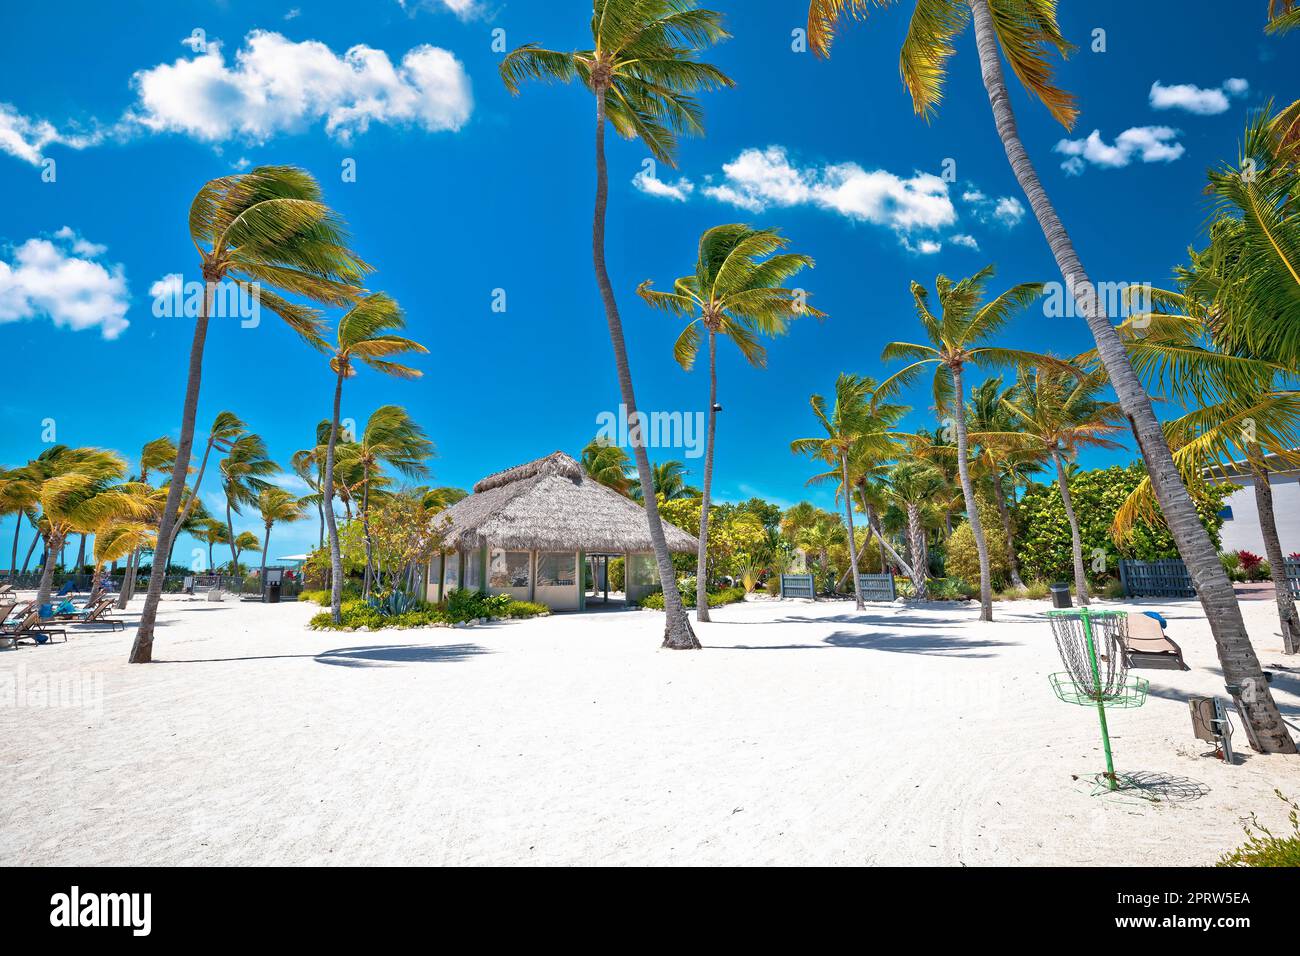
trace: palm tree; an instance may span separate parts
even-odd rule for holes
[[[135,504],[129,493],[115,486],[126,475],[126,462],[117,453],[95,448],[64,448],[62,453],[48,462],[51,466],[40,486],[39,499],[46,532],[46,555],[36,599],[39,606],[49,602],[56,560],[69,534],[93,530],[96,524],[108,518],[133,512]]]
[[[204,185],[191,205],[189,220],[190,235],[201,258],[205,297],[194,330],[176,460],[157,540],[171,544],[191,456],[208,323],[219,283],[227,280],[284,321],[312,347],[322,347],[320,314],[316,309],[289,301],[273,290],[280,289],[295,296],[332,305],[349,305],[360,293],[359,283],[371,268],[348,249],[346,231],[336,214],[322,202],[319,185],[307,172],[292,167],[264,166],[243,174],[217,178]],[[166,573],[166,561],[154,560],[145,603],[129,660],[134,664],[151,661],[155,622]]]
[[[13,516],[15,523],[11,559],[9,568],[11,580],[16,580],[18,572],[17,558],[22,520],[25,516],[32,523],[35,509],[39,501],[39,485],[31,480],[31,475],[25,467],[4,470],[0,475],[0,517]]]
[[[981,621],[992,621],[992,588],[987,543],[978,512],[970,469],[963,375],[967,364],[979,367],[1045,361],[1045,357],[1029,352],[980,344],[1005,326],[1011,316],[1037,298],[1043,289],[1041,283],[1020,283],[985,303],[985,286],[994,271],[992,265],[969,277],[954,283],[942,274],[935,279],[940,315],[936,317],[930,309],[927,289],[914,281],[911,286],[916,310],[929,344],[893,342],[884,347],[883,360],[907,359],[910,363],[882,383],[877,394],[885,397],[916,381],[928,367],[934,366],[933,393],[937,410],[948,415],[955,436],[958,472],[968,520],[977,548],[981,573]]]
[[[630,459],[625,451],[605,438],[597,437],[585,446],[581,455],[581,463],[584,473],[596,481],[624,495],[630,495],[632,482],[628,474]]]
[[[1268,9],[1268,24],[1266,28],[1266,32],[1279,34],[1295,28],[1300,27],[1300,8],[1297,8],[1297,0],[1269,0]]]
[[[864,610],[865,605],[862,597],[853,519],[852,481],[849,469],[849,456],[855,445],[876,443],[880,457],[887,457],[894,449],[891,437],[886,434],[881,420],[871,415],[870,407],[877,390],[873,379],[841,372],[837,379],[834,405],[828,414],[825,397],[815,394],[810,399],[810,407],[825,432],[824,436],[797,439],[791,443],[791,453],[808,455],[839,468],[843,487],[850,556],[856,607]]]
[[[322,491],[332,561],[331,612],[335,623],[340,622],[343,579],[342,552],[333,507],[336,456],[339,433],[342,388],[345,379],[355,375],[357,363],[396,378],[411,379],[419,377],[422,372],[390,360],[395,356],[427,352],[426,347],[395,333],[405,328],[404,314],[395,300],[382,293],[372,293],[361,300],[339,319],[336,335],[336,342],[331,348],[330,366],[336,377]]]
[[[139,552],[156,548],[156,525],[146,521],[118,518],[110,519],[93,534],[92,559],[95,565],[89,598],[92,603],[99,594],[102,586],[103,571],[105,567]]]
[[[1117,403],[1098,399],[1106,383],[1104,372],[1098,370],[1081,377],[1052,366],[1022,373],[1012,396],[1003,400],[1003,407],[1012,418],[1016,430],[976,436],[976,440],[1002,441],[1025,448],[1033,448],[1051,461],[1056,471],[1062,502],[1071,530],[1073,563],[1076,591],[1081,605],[1089,605],[1079,522],[1073,507],[1066,461],[1075,457],[1081,447],[1118,448],[1123,446],[1105,436],[1125,431],[1122,412]]]
[[[1006,478],[1011,477],[1013,494],[1016,479],[1014,468],[1033,459],[1031,453],[1016,450],[1017,442],[997,439],[997,434],[1017,432],[1015,420],[1003,403],[1014,398],[1016,388],[1014,384],[1004,387],[1001,376],[992,376],[972,389],[968,411],[968,433],[975,446],[974,455],[988,479],[991,495],[998,512],[1006,544],[1010,582],[1013,588],[1025,588],[1017,554],[1012,516],[1007,502]]]
[[[268,451],[264,440],[256,434],[249,433],[241,436],[231,444],[228,452],[221,462],[222,487],[225,504],[226,522],[233,565],[236,560],[236,537],[233,527],[233,514],[242,514],[242,507],[246,505],[256,505],[262,492],[271,486],[267,479],[281,470],[268,456]]]
[[[656,496],[666,501],[702,496],[700,490],[686,484],[685,478],[688,473],[683,462],[675,460],[652,464],[653,490]],[[634,500],[643,501],[645,497],[638,478],[633,478],[629,485],[629,494]]]
[[[609,330],[624,409],[630,422],[640,422],[620,315],[605,261],[605,227],[608,187],[605,141],[607,120],[624,137],[641,139],[659,161],[674,166],[678,135],[702,133],[702,112],[692,93],[734,85],[724,72],[697,59],[705,48],[728,37],[719,13],[697,8],[694,0],[594,0],[591,24],[593,48],[565,53],[527,44],[506,55],[499,70],[508,91],[517,95],[522,81],[534,78],[568,83],[578,79],[595,98],[596,195],[593,222],[593,264]],[[665,648],[700,649],[682,602],[654,496],[645,496],[645,510],[665,600]],[[632,445],[642,488],[653,487],[649,460],[640,430],[634,429]]]
[[[697,560],[696,593],[697,621],[709,622],[707,590],[707,543],[717,415],[717,338],[720,334],[730,339],[752,366],[764,367],[767,355],[759,337],[785,335],[790,320],[802,314],[824,315],[805,304],[805,296],[783,283],[813,263],[812,257],[783,252],[789,241],[773,229],[757,230],[741,223],[712,227],[700,237],[695,273],[676,279],[672,292],[655,291],[648,279],[638,289],[638,294],[651,306],[688,319],[674,346],[674,358],[687,372],[693,367],[701,344],[701,326],[707,336],[709,364],[709,405]]]
[[[265,581],[266,564],[272,527],[277,522],[292,522],[300,520],[304,516],[305,502],[286,490],[275,486],[262,488],[257,500],[258,509],[264,524],[265,532],[262,547],[262,558],[260,570],[260,581]]]
[[[244,551],[260,552],[261,546],[255,534],[249,531],[244,531],[236,535],[232,541],[232,554],[231,573],[239,579],[242,589],[242,573],[239,558]]]
[[[1296,744],[1286,730],[1251,643],[1233,589],[1209,535],[1178,472],[1149,397],[1129,362],[1123,343],[1110,321],[1020,138],[1000,56],[1004,52],[1019,80],[1068,129],[1077,116],[1072,95],[1054,86],[1050,58],[1053,50],[1064,55],[1071,49],[1056,23],[1055,4],[1014,0],[918,0],[899,62],[916,111],[928,117],[938,106],[954,41],[973,18],[979,61],[996,128],[1013,171],[1037,219],[1063,277],[1065,290],[1076,300],[1096,342],[1103,363],[1146,462],[1163,515],[1191,575],[1214,636],[1225,679],[1230,684],[1260,688],[1244,706],[1255,738],[1264,752],[1297,753]],[[809,0],[809,38],[814,51],[828,56],[832,31],[843,13],[861,14],[881,0]]]
[[[139,461],[138,483],[148,484],[151,471],[163,472],[175,466],[176,457],[176,444],[169,438],[165,436],[147,442],[142,448]],[[141,550],[132,551],[127,557],[122,589],[119,598],[119,606],[124,609],[134,594]],[[159,504],[159,517],[161,512],[161,502]],[[169,553],[164,551],[163,556],[167,557]]]
[[[346,446],[346,458],[360,473],[360,508],[366,552],[364,595],[368,598],[373,577],[372,558],[373,551],[369,523],[370,495],[372,485],[378,478],[382,465],[387,465],[408,479],[428,475],[427,460],[435,454],[434,445],[402,406],[386,405],[376,410],[368,419],[359,441]],[[356,486],[350,486],[349,491],[355,495]]]
[[[196,539],[202,541],[206,544],[208,553],[208,572],[213,572],[216,568],[213,557],[213,545],[229,543],[232,539],[226,523],[207,516],[190,532]]]
[[[221,411],[215,418],[209,431],[200,465],[192,486],[186,488],[187,495],[181,507],[169,544],[165,551],[168,557],[168,564],[177,538],[194,513],[199,501],[199,492],[205,473],[210,454],[214,449],[223,454],[229,453],[232,445],[246,430],[246,424],[231,411]]]
[[[927,598],[928,552],[923,515],[923,511],[934,496],[941,494],[947,485],[945,477],[928,462],[920,459],[904,459],[893,466],[884,487],[887,495],[904,511],[911,559],[911,576],[915,597],[920,600]]]

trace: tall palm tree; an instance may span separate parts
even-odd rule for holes
[[[203,303],[194,328],[176,460],[157,540],[171,544],[191,457],[207,329],[219,283],[227,280],[284,321],[312,347],[322,347],[321,316],[317,309],[287,300],[274,289],[329,306],[351,304],[360,293],[360,283],[370,267],[349,250],[345,228],[336,214],[322,201],[319,185],[307,172],[292,167],[262,166],[241,174],[214,179],[203,186],[192,203],[189,218],[190,235],[200,257],[204,286]],[[154,560],[146,599],[129,659],[133,664],[151,661],[155,622],[166,573],[166,561]]]
[[[245,531],[237,534],[232,540],[232,554],[231,573],[238,578],[242,578],[241,567],[239,559],[243,552],[248,551],[256,553],[261,551],[261,546],[255,534],[249,531]]]
[[[260,491],[257,501],[257,507],[264,524],[265,531],[262,546],[262,558],[260,570],[260,580],[265,581],[266,566],[270,537],[273,525],[278,522],[292,522],[300,520],[304,516],[305,506],[304,501],[283,488],[269,486]]]
[[[630,458],[624,450],[607,439],[597,436],[582,449],[580,462],[584,472],[594,480],[624,495],[630,495],[633,481],[629,478]]]
[[[673,166],[679,133],[702,134],[702,111],[692,93],[734,85],[722,71],[698,59],[705,48],[728,37],[718,13],[696,7],[695,0],[594,0],[591,22],[592,48],[570,52],[548,50],[530,42],[506,55],[499,70],[508,91],[517,95],[522,80],[580,81],[595,100],[596,193],[593,220],[593,264],[609,330],[622,401],[630,422],[639,419],[621,319],[604,257],[608,179],[605,151],[606,122],[610,122],[621,136],[640,139],[660,162]],[[682,602],[655,498],[645,497],[645,510],[665,601],[665,648],[700,649]],[[652,488],[652,475],[643,437],[637,429],[632,444],[641,487]]]
[[[968,411],[968,436],[974,443],[973,456],[981,465],[990,485],[990,494],[998,512],[1006,545],[1010,582],[1013,588],[1024,589],[1016,548],[1013,521],[1008,505],[1004,479],[1008,461],[1018,455],[1007,441],[994,438],[999,434],[1016,432],[1015,420],[1003,403],[1014,396],[1015,384],[1004,387],[1001,376],[992,376],[972,389]]]
[[[806,304],[806,297],[783,283],[814,263],[810,256],[783,252],[790,242],[775,229],[755,229],[743,224],[728,224],[710,228],[700,237],[695,272],[677,279],[671,292],[653,290],[650,279],[642,283],[637,292],[649,305],[689,320],[674,344],[674,359],[689,372],[699,354],[702,327],[707,338],[709,369],[709,403],[696,574],[696,616],[699,621],[709,622],[707,590],[707,544],[717,416],[717,337],[722,334],[731,340],[751,366],[766,366],[766,352],[759,337],[784,335],[791,320],[802,314],[824,315]]]
[[[426,461],[435,454],[434,444],[401,405],[385,405],[376,410],[369,418],[358,441],[346,447],[346,458],[360,473],[360,515],[362,520],[366,554],[364,596],[369,596],[374,574],[372,563],[373,550],[369,522],[370,501],[372,485],[379,477],[382,467],[387,465],[406,478],[420,478],[430,473]],[[356,487],[349,487],[350,492],[356,494]]]
[[[882,383],[877,394],[885,397],[916,381],[928,368],[933,367],[933,393],[937,410],[947,413],[955,434],[957,467],[968,520],[977,546],[981,576],[981,621],[992,621],[992,587],[987,543],[979,516],[969,464],[970,453],[965,409],[964,368],[968,365],[983,367],[1046,361],[1046,357],[1030,352],[981,344],[1004,327],[1011,317],[1042,293],[1041,283],[1019,283],[986,303],[985,287],[994,270],[990,265],[974,275],[954,283],[942,274],[935,279],[940,316],[931,312],[927,289],[914,281],[911,286],[916,312],[929,343],[890,342],[881,356],[885,361],[904,359],[910,363]]]
[[[972,19],[982,77],[997,130],[1012,169],[1038,221],[1062,275],[1066,291],[1075,299],[1097,344],[1102,361],[1147,464],[1164,517],[1190,573],[1214,635],[1225,679],[1230,684],[1259,688],[1244,705],[1254,738],[1264,752],[1297,753],[1296,744],[1285,728],[1253,648],[1231,584],[1178,470],[1148,395],[1127,359],[1126,351],[1032,163],[1020,135],[1002,67],[1001,54],[1005,54],[1020,81],[1068,129],[1078,115],[1071,95],[1053,85],[1051,53],[1067,54],[1071,47],[1058,30],[1054,3],[1019,0],[918,0],[901,52],[900,67],[917,113],[929,116],[938,106],[955,39]],[[814,51],[827,56],[833,31],[842,14],[863,14],[870,6],[883,6],[888,0],[809,0],[809,39]]]
[[[233,442],[246,432],[246,424],[231,411],[222,411],[216,416],[210,429],[198,470],[192,486],[188,486],[169,544],[165,551],[169,561],[177,538],[195,511],[200,499],[200,490],[210,455],[214,449],[223,454],[229,453]]]
[[[1055,367],[1047,367],[1022,372],[1012,397],[1003,400],[1003,407],[1013,419],[1015,431],[978,435],[977,440],[1003,441],[1026,448],[1033,447],[1051,461],[1056,471],[1063,506],[1071,529],[1073,566],[1077,596],[1081,606],[1089,604],[1080,528],[1071,497],[1067,461],[1076,457],[1078,450],[1086,447],[1114,449],[1123,446],[1106,436],[1124,432],[1123,414],[1117,403],[1098,398],[1107,383],[1101,369],[1080,377]]]
[[[343,579],[341,546],[332,504],[335,492],[335,471],[343,382],[355,374],[358,363],[381,373],[402,379],[412,379],[423,375],[420,371],[391,360],[395,356],[428,352],[425,347],[396,333],[406,328],[404,314],[395,300],[382,293],[372,293],[361,300],[340,318],[336,332],[336,341],[330,350],[330,367],[336,377],[322,491],[326,521],[330,541],[332,568],[331,591],[331,614],[336,623],[340,621]]]
[[[242,514],[243,505],[257,505],[261,493],[272,486],[267,479],[280,471],[279,466],[269,458],[266,443],[259,435],[248,433],[235,440],[220,464],[222,476],[222,489],[225,502],[226,523],[230,541],[232,567],[236,559],[236,537],[233,527],[233,514]]]
[[[176,458],[176,444],[168,437],[164,436],[147,442],[142,448],[139,461],[138,483],[148,484],[151,473],[155,471],[164,472],[174,467]],[[139,560],[143,549],[138,549],[127,556],[126,567],[121,592],[119,596],[120,607],[125,608],[130,599],[134,596]],[[163,551],[164,559],[168,556],[168,552]],[[162,511],[160,502],[159,515]]]
[[[871,404],[877,387],[873,379],[841,372],[837,379],[834,405],[828,412],[824,396],[814,394],[810,399],[810,405],[825,434],[821,436],[797,439],[791,443],[791,453],[808,455],[839,468],[844,494],[845,512],[856,608],[866,608],[862,596],[853,518],[852,479],[849,469],[849,457],[856,445],[876,444],[880,457],[887,457],[894,450],[893,439],[887,435],[882,420],[871,415]]]
[[[205,517],[191,532],[192,536],[206,544],[208,553],[208,563],[207,568],[210,573],[216,570],[213,555],[213,545],[229,543],[232,539],[226,523],[211,517]]]
[[[91,603],[98,597],[102,587],[104,567],[140,552],[156,548],[156,524],[146,521],[115,517],[96,530],[93,538],[92,557],[94,564],[94,573],[90,590]]]
[[[18,572],[17,558],[22,520],[26,516],[30,523],[39,499],[39,484],[33,481],[29,472],[25,467],[4,470],[0,477],[0,517],[14,516],[14,530],[11,559],[9,569],[11,580],[16,580]]]

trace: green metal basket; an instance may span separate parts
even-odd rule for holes
[[[1149,690],[1149,680],[1137,677],[1125,681],[1112,693],[1099,696],[1093,687],[1077,683],[1067,671],[1049,674],[1049,680],[1056,696],[1063,702],[1084,706],[1096,706],[1100,701],[1106,708],[1119,709],[1128,709],[1140,707],[1146,702]]]

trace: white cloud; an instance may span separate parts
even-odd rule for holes
[[[320,41],[294,42],[275,32],[257,30],[248,34],[232,65],[227,64],[220,42],[210,41],[198,55],[136,72],[132,81],[140,99],[129,118],[151,130],[179,132],[209,143],[240,139],[260,144],[278,133],[299,131],[323,120],[326,132],[346,143],[354,133],[364,133],[371,123],[414,125],[429,131],[458,130],[467,122],[473,107],[470,81],[460,61],[449,51],[424,44],[412,49],[395,65],[384,51],[357,44],[340,56]]]
[[[32,119],[20,113],[12,104],[0,103],[0,151],[34,165],[41,163],[44,148],[51,144],[61,144],[77,150],[96,145],[103,140],[105,133],[101,131],[86,133],[60,131],[48,121]]]
[[[1025,209],[1022,203],[1014,197],[1008,196],[993,198],[974,186],[968,186],[961,195],[961,199],[969,206],[971,212],[977,220],[985,224],[994,223],[1010,228],[1017,226],[1024,217]]]
[[[1149,93],[1149,104],[1155,110],[1179,109],[1199,115],[1215,115],[1226,111],[1230,108],[1229,96],[1242,96],[1249,88],[1248,82],[1240,78],[1229,78],[1218,88],[1201,88],[1191,84],[1162,85],[1159,80],[1154,82]]]
[[[1175,161],[1184,154],[1184,146],[1176,141],[1177,131],[1165,126],[1146,126],[1127,129],[1118,135],[1113,145],[1105,143],[1098,130],[1094,130],[1087,138],[1074,140],[1061,139],[1053,149],[1068,158],[1060,165],[1069,175],[1080,175],[1089,163],[1105,168],[1126,168],[1136,157],[1145,163]]]
[[[402,9],[411,13],[421,9],[434,10],[445,9],[452,12],[462,19],[470,19],[481,12],[481,5],[480,0],[396,0]]]
[[[770,207],[809,205],[835,212],[849,219],[889,227],[904,240],[912,231],[932,231],[954,224],[957,214],[949,196],[947,184],[938,176],[917,171],[907,179],[885,170],[866,170],[854,163],[799,167],[792,163],[783,147],[771,146],[763,150],[747,148],[734,161],[724,164],[722,181],[702,188],[703,194],[751,212],[760,212]]]
[[[287,21],[298,18],[301,14],[300,8],[294,7],[289,10],[284,14],[283,19]]]
[[[977,240],[972,236],[968,234],[955,234],[948,239],[953,244],[965,247],[978,251],[980,247]]]
[[[32,238],[13,249],[11,260],[0,259],[0,323],[47,317],[58,327],[79,330],[98,327],[103,339],[115,339],[130,325],[126,317],[129,296],[122,264],[106,265],[96,260],[106,251],[104,247],[83,239],[66,225],[49,238]]]
[[[922,239],[914,243],[905,236],[899,238],[902,245],[908,251],[918,255],[931,255],[936,254],[942,250],[942,243],[938,241],[929,239]]]
[[[659,180],[651,168],[643,168],[632,180],[633,185],[639,190],[649,195],[661,198],[667,198],[682,202],[686,201],[695,188],[694,184],[686,177],[680,177],[674,182]]]

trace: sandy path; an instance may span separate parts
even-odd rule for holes
[[[153,667],[124,664],[131,633],[77,633],[69,643],[0,652],[0,688],[18,688],[20,702],[0,705],[0,787],[11,811],[0,820],[0,862],[11,864],[505,863],[1200,864],[1241,841],[1241,822],[1253,809],[1272,824],[1285,818],[1273,787],[1300,796],[1300,760],[1250,755],[1236,768],[1198,756],[1205,748],[1191,736],[1185,696],[1223,691],[1207,629],[1194,603],[1164,604],[1193,671],[1148,671],[1153,693],[1145,709],[1116,713],[1112,724],[1118,767],[1187,778],[1182,799],[1096,798],[1081,779],[1103,766],[1093,713],[1057,702],[1044,675],[1060,668],[1038,601],[998,606],[995,624],[978,624],[974,606],[874,607],[858,615],[849,603],[754,602],[722,609],[700,631],[705,653],[657,651],[660,616],[640,611],[568,616],[467,628],[317,635],[303,626],[314,607],[167,601]],[[1270,601],[1243,605],[1265,665],[1284,664]],[[49,681],[76,679],[91,691],[83,706],[47,706],[40,691]],[[1298,674],[1280,672],[1274,691],[1293,722],[1300,708]]]

